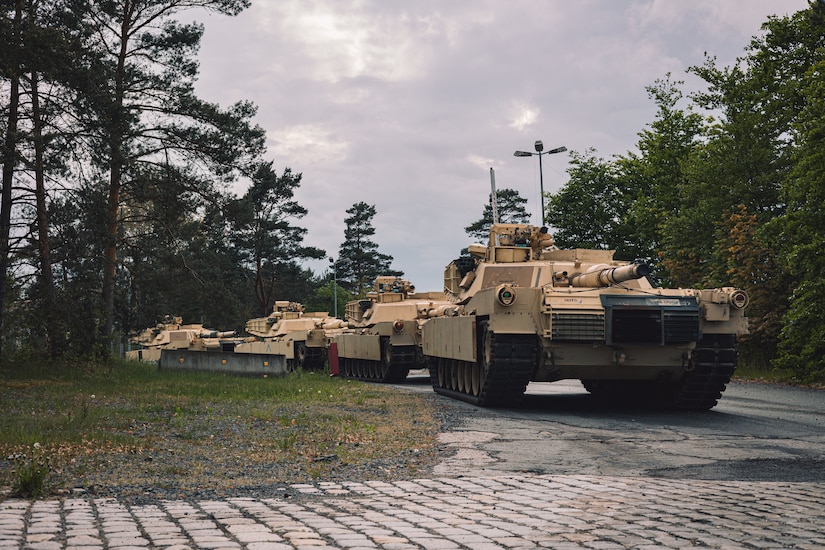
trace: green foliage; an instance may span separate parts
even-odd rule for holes
[[[624,223],[623,216],[629,206],[619,184],[616,164],[595,156],[595,150],[590,149],[584,153],[572,152],[569,171],[570,179],[558,193],[550,196],[546,206],[547,217],[556,229],[553,235],[556,246],[563,248],[579,248],[616,249],[619,256],[625,258],[634,253],[627,246],[626,238],[623,233]]]
[[[685,173],[685,164],[695,150],[703,134],[705,120],[695,112],[678,107],[684,96],[678,88],[684,82],[671,80],[668,73],[666,80],[659,80],[647,88],[648,94],[658,107],[656,118],[647,128],[639,133],[640,139],[638,143],[639,154],[630,153],[617,159],[617,177],[623,194],[622,205],[627,208],[623,215],[621,232],[625,235],[627,250],[633,258],[642,258],[654,265],[659,264],[662,250],[663,228],[668,219],[676,215],[685,203],[683,199],[684,189],[689,186]],[[659,274],[667,281],[667,272]]]
[[[42,99],[42,115],[35,115],[31,99],[17,103],[9,93],[3,129],[30,128],[43,121],[42,132],[4,133],[4,180],[52,182],[46,211],[48,240],[30,232],[19,249],[3,249],[2,273],[25,274],[3,282],[2,360],[20,356],[58,349],[74,357],[104,358],[112,348],[108,336],[150,326],[169,313],[221,329],[241,329],[246,319],[267,313],[274,298],[302,302],[311,310],[334,310],[331,281],[301,267],[300,259],[322,257],[325,252],[302,244],[303,230],[295,223],[308,213],[293,198],[302,178],[286,167],[280,175],[264,158],[264,131],[253,123],[256,107],[245,100],[224,108],[196,97],[197,52],[204,27],[174,20],[191,6],[234,16],[250,3],[246,0],[147,0],[131,15],[122,3],[65,0],[43,3],[5,4],[0,12],[0,35],[16,37],[0,50],[0,80],[29,98]],[[691,70],[707,87],[687,100],[669,74],[646,89],[657,108],[655,119],[640,132],[636,151],[606,161],[590,150],[572,156],[567,186],[549,198],[547,211],[558,247],[616,248],[618,258],[649,260],[669,286],[738,286],[750,292],[751,334],[742,345],[757,363],[774,362],[806,379],[821,377],[825,265],[821,251],[825,241],[825,151],[825,3],[812,1],[807,9],[786,17],[770,17],[733,67],[717,67],[713,57]],[[400,275],[374,241],[375,207],[361,202],[349,209],[337,265],[339,314],[347,300],[366,291],[377,275]],[[1,225],[35,229],[38,219],[4,195]],[[523,198],[510,189],[498,194],[502,221],[527,221]],[[481,219],[465,229],[483,240],[493,212],[487,204]],[[224,191],[228,182],[252,182],[247,192],[239,198]],[[36,94],[35,83],[40,81],[50,94]],[[702,117],[695,110],[705,109],[714,116]]]
[[[89,158],[104,176],[101,192],[104,197],[101,300],[102,304],[101,336],[109,339],[115,326],[117,282],[124,233],[134,234],[129,222],[163,228],[164,232],[156,242],[166,241],[167,249],[159,252],[185,263],[188,259],[177,244],[191,242],[192,229],[187,223],[171,224],[213,199],[219,184],[233,179],[264,151],[264,131],[250,122],[256,110],[252,103],[241,101],[225,110],[194,96],[194,82],[198,74],[195,57],[203,30],[202,25],[181,23],[172,19],[183,11],[196,7],[226,14],[236,14],[249,3],[244,0],[203,0],[181,3],[174,0],[148,0],[136,11],[129,4],[79,2],[75,8],[83,13],[83,23],[92,21],[102,28],[84,35],[84,47],[96,60],[89,67],[85,93],[78,93],[75,109],[89,138]],[[123,208],[136,207],[131,218],[124,218]]]
[[[783,214],[774,220],[773,225],[777,241],[784,244],[779,254],[788,271],[800,277],[802,282],[791,296],[789,310],[785,317],[780,348],[776,364],[786,368],[791,368],[804,380],[825,380],[825,280],[825,259],[822,254],[825,243],[825,155],[822,144],[825,137],[825,51],[822,58],[806,72],[802,89],[806,105],[793,125],[800,144],[794,155],[795,164],[783,186],[783,197],[787,205]]]
[[[292,225],[293,221],[306,215],[307,211],[294,200],[294,192],[300,186],[301,174],[293,174],[288,167],[280,177],[269,162],[258,164],[252,179],[252,184],[242,198],[230,202],[227,207],[233,214],[231,242],[248,271],[254,274],[254,288],[260,315],[268,315],[276,299],[285,300],[290,299],[279,276],[288,269],[297,270],[296,261],[308,258],[322,258],[326,255],[323,250],[302,245],[305,229]],[[296,282],[302,278],[293,278]]]
[[[303,302],[306,311],[320,311],[327,312],[331,315],[337,314],[338,318],[343,319],[345,314],[347,302],[357,299],[356,297],[346,289],[334,283],[332,273],[329,273],[327,283],[317,288],[313,294],[308,296]],[[337,298],[337,312],[335,305]]]
[[[643,259],[656,266],[660,261],[664,226],[683,206],[681,194],[688,185],[684,165],[696,148],[703,131],[703,119],[698,114],[680,109],[677,104],[684,98],[677,86],[682,82],[672,82],[669,74],[667,79],[658,81],[646,91],[658,106],[657,118],[644,130],[639,133],[638,153],[630,153],[610,161],[595,157],[595,150],[572,154],[569,182],[556,194],[549,197],[548,217],[556,228],[554,238],[557,245],[564,248],[575,247],[615,249],[620,259]]]
[[[752,363],[767,364],[775,355],[783,318],[788,306],[784,301],[777,303],[777,298],[785,295],[789,286],[799,279],[785,273],[778,261],[777,253],[764,241],[762,228],[756,214],[749,212],[743,204],[735,212],[724,212],[716,241],[716,246],[709,258],[711,271],[700,275],[696,280],[707,287],[724,286],[734,286],[746,290],[751,298],[747,311],[750,334],[740,340],[740,350]]]
[[[25,3],[16,28],[26,39],[12,41],[22,48],[0,48],[0,78],[7,82],[9,67],[23,68],[20,91],[28,98],[39,98],[41,114],[38,119],[29,99],[19,105],[20,127],[31,128],[39,119],[44,122],[40,140],[31,132],[19,133],[20,163],[6,163],[17,182],[42,178],[51,185],[43,218],[49,257],[34,232],[13,257],[4,251],[4,258],[14,262],[16,271],[34,275],[2,287],[12,292],[2,312],[15,327],[4,326],[0,336],[10,347],[35,353],[62,353],[77,357],[102,357],[118,349],[111,336],[127,336],[171,314],[222,329],[242,329],[245,321],[269,308],[274,296],[301,302],[322,282],[297,264],[303,258],[321,258],[325,252],[302,245],[304,230],[293,223],[307,213],[292,196],[302,179],[287,168],[280,175],[264,159],[264,131],[252,122],[257,107],[245,100],[225,108],[196,97],[194,87],[198,72],[197,53],[204,26],[174,20],[192,7],[233,16],[249,5],[248,0],[148,0],[132,12],[122,3],[63,0],[57,2]],[[20,208],[13,211],[18,228],[37,227],[32,209]],[[0,28],[10,31],[16,6],[9,4],[0,11]],[[252,182],[246,194],[239,198],[225,191],[227,182]],[[42,163],[35,162],[34,145],[41,145]],[[36,95],[35,81],[49,94]]]
[[[825,306],[825,281],[817,279],[815,280],[805,280],[793,293],[789,310],[784,319],[778,355],[774,362],[777,367],[792,371],[801,382],[825,382],[825,322],[823,322],[823,306]]]
[[[788,17],[771,17],[763,26],[764,32],[752,40],[743,58],[730,68],[718,68],[713,57],[690,70],[706,82],[708,90],[691,95],[692,105],[680,108],[683,98],[676,81],[658,81],[647,90],[659,108],[654,122],[641,133],[637,151],[608,162],[580,155],[573,158],[568,185],[549,200],[557,244],[564,247],[581,246],[618,248],[620,258],[645,258],[657,265],[666,285],[705,287],[736,286],[750,292],[750,335],[742,340],[742,352],[752,364],[773,364],[796,373],[799,379],[810,380],[824,376],[822,357],[825,265],[821,253],[825,240],[825,185],[825,154],[822,147],[825,128],[825,4],[813,1],[808,8]],[[701,117],[693,108],[711,110],[718,119]]]

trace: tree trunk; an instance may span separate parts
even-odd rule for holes
[[[55,313],[55,306],[56,302],[50,252],[49,233],[49,224],[45,183],[44,147],[39,90],[39,76],[37,72],[33,72],[31,76],[32,129],[35,159],[34,164],[37,236],[40,270],[40,281],[43,303],[43,322],[46,329],[46,345],[48,357],[55,357],[61,353],[60,332],[58,325],[58,317]]]
[[[115,77],[115,95],[111,108],[111,122],[109,139],[110,161],[110,176],[105,225],[104,261],[102,283],[102,297],[104,312],[104,324],[101,331],[107,348],[104,352],[108,355],[111,346],[114,323],[114,306],[119,226],[119,210],[124,162],[123,148],[125,119],[124,114],[125,67],[131,18],[131,3],[124,12],[121,28],[120,50],[118,56],[117,71]]]
[[[15,167],[17,162],[17,130],[18,120],[20,72],[16,60],[17,55],[13,55],[13,66],[8,68],[10,83],[8,116],[6,132],[2,150],[3,169],[2,174],[2,190],[0,198],[0,358],[2,358],[3,336],[3,324],[5,317],[5,299],[11,250],[10,246],[12,195],[12,190]],[[5,44],[12,43],[19,53],[21,31],[22,13],[22,0],[16,0],[15,5],[15,15],[12,39]]]

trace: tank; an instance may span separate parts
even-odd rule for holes
[[[750,299],[744,291],[733,288],[698,289],[653,287],[646,276],[651,269],[645,264],[613,260],[614,251],[581,249],[562,250],[555,248],[547,229],[523,224],[492,224],[488,245],[472,244],[465,255],[447,266],[444,277],[446,297],[461,307],[457,316],[433,318],[423,326],[422,350],[428,361],[431,382],[435,392],[482,406],[510,405],[519,401],[529,383],[577,379],[593,394],[684,409],[709,409],[716,405],[737,364],[737,337],[749,331],[744,311]]]
[[[457,311],[457,306],[448,300],[443,292],[417,292],[410,281],[394,276],[382,276],[375,279],[372,292],[368,293],[364,299],[347,302],[345,318],[350,329],[334,336],[333,340],[336,344],[341,376],[367,381],[393,383],[404,381],[412,369],[426,367],[421,351],[421,329],[431,318]]]
[[[159,361],[161,349],[184,349],[194,351],[215,351],[232,352],[236,346],[245,342],[244,338],[238,337],[235,331],[220,331],[204,328],[203,324],[183,324],[181,317],[171,316],[165,316],[163,320],[155,326],[144,330],[130,338],[131,343],[140,346],[141,349],[126,351],[126,359],[149,361]]]
[[[276,301],[270,316],[248,320],[245,327],[246,332],[255,337],[255,341],[245,343],[235,347],[235,353],[250,353],[281,354],[286,357],[287,370],[303,369],[312,370],[323,369],[327,360],[329,340],[327,331],[340,329],[346,325],[342,320],[332,317],[326,312],[306,312],[301,303],[285,301]]]

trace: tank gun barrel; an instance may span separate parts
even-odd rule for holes
[[[228,338],[236,336],[236,331],[226,331],[208,330],[204,330],[198,333],[198,337],[203,338]]]
[[[576,287],[584,287],[593,288],[604,287],[634,279],[640,279],[650,273],[650,268],[648,264],[641,263],[617,267],[596,267],[587,272],[573,276],[570,282],[571,286]]]

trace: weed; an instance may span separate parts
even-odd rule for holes
[[[34,443],[33,445],[10,457],[13,463],[14,480],[13,481],[12,494],[17,497],[24,498],[38,498],[45,493],[45,483],[52,470],[50,458],[44,451],[40,443]]]
[[[299,438],[298,433],[292,429],[288,429],[276,439],[276,447],[281,451],[285,453],[292,451]]]

